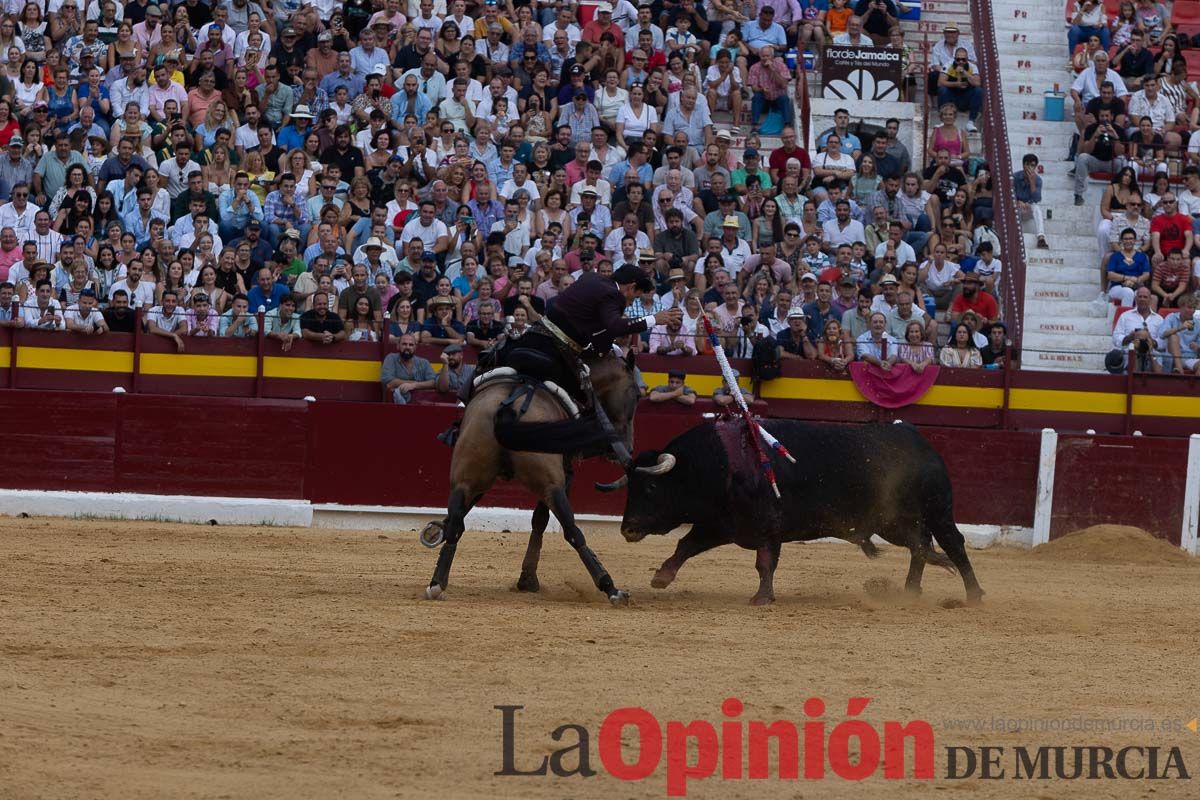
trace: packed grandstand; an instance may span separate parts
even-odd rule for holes
[[[804,358],[841,373],[860,360],[889,371],[1018,367],[1020,292],[1011,283],[1025,267],[1018,226],[1024,224],[1034,251],[1062,246],[1046,227],[1056,210],[1046,165],[1069,156],[1043,147],[1017,153],[1008,176],[995,173],[983,112],[1001,81],[980,69],[965,3],[939,3],[941,14],[888,0],[793,0],[582,3],[443,0],[168,4],[51,0],[6,6],[0,32],[0,325],[78,336],[134,332],[167,339],[182,353],[192,337],[264,337],[290,343],[379,342],[396,353],[380,367],[385,396],[404,403],[415,389],[453,390],[472,354],[526,330],[580,275],[634,265],[654,282],[625,312],[638,318],[679,306],[683,320],[658,325],[621,346],[687,362],[716,348],[756,363]],[[1107,367],[1153,371],[1197,370],[1191,215],[1200,216],[1200,149],[1195,86],[1188,78],[1186,4],[1122,3],[1110,13],[1090,1],[1068,12],[1061,38],[1075,119],[1073,205],[1084,204],[1090,178],[1113,179],[1101,198],[1093,253],[1077,247],[1070,264],[1097,271],[1106,323],[1117,313]],[[896,51],[903,69],[902,99],[917,109],[914,121],[892,117],[867,125],[863,103],[848,98],[823,119],[811,106],[821,92],[826,44]],[[996,217],[1010,188],[1020,220]],[[418,351],[443,362],[442,380]],[[716,339],[704,335],[703,315],[716,327]]]

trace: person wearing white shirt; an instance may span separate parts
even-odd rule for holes
[[[835,218],[827,221],[822,225],[822,235],[825,247],[829,249],[835,248],[839,245],[865,241],[865,229],[861,222],[850,217],[850,203],[844,199],[838,199],[835,208]]]
[[[1127,132],[1130,138],[1137,133],[1137,127],[1142,117],[1151,117],[1153,131],[1162,134],[1167,124],[1174,121],[1175,115],[1173,103],[1160,93],[1157,76],[1147,76],[1143,82],[1143,88],[1130,96],[1128,107],[1128,116],[1130,127]],[[1173,145],[1167,141],[1168,148],[1177,148],[1181,141],[1177,138]]]
[[[56,261],[63,239],[63,235],[50,228],[50,217],[47,211],[39,210],[34,217],[34,228],[26,241],[32,241],[37,245],[39,259],[52,263]]]
[[[585,187],[594,189],[598,195],[598,203],[607,206],[611,204],[612,186],[610,182],[602,178],[596,178],[593,182],[586,174],[584,179],[576,182],[572,186],[569,204],[573,206],[581,204],[581,192]]]
[[[897,242],[893,243],[898,267],[908,262],[916,262],[917,259],[915,251],[910,244],[901,239]],[[875,259],[882,259],[885,255],[890,242],[886,241],[877,245],[874,255]]]
[[[149,96],[148,87],[145,80],[144,67],[139,65],[134,67],[131,75],[116,80],[109,88],[110,101],[114,114],[122,114],[131,102],[137,105],[143,118],[149,117]]]
[[[1112,335],[1113,347],[1120,350],[1135,348],[1140,341],[1147,340],[1154,355],[1138,368],[1158,373],[1163,369],[1159,360],[1162,355],[1160,338],[1166,321],[1162,316],[1151,309],[1151,289],[1143,285],[1135,293],[1134,308],[1130,309],[1117,318]]]
[[[0,228],[11,227],[16,235],[19,242],[23,242],[32,238],[32,233],[34,229],[34,219],[37,212],[41,210],[39,206],[27,200],[30,191],[27,184],[22,183],[13,187],[13,200],[0,206]]]
[[[575,13],[571,6],[565,4],[560,6],[553,24],[547,24],[543,29],[543,41],[547,48],[551,47],[555,33],[561,30],[566,34],[568,42],[573,45],[578,43],[581,39],[582,32],[576,21]]]
[[[1082,118],[1087,104],[1092,99],[1099,96],[1101,84],[1107,81],[1113,83],[1115,97],[1122,98],[1130,95],[1121,76],[1115,71],[1108,68],[1109,58],[1106,51],[1098,50],[1093,57],[1093,65],[1080,73],[1073,83],[1070,90],[1074,100],[1077,118]]]
[[[414,237],[423,240],[425,250],[440,253],[446,252],[449,247],[449,231],[445,223],[435,217],[436,206],[430,199],[421,203],[417,214],[412,216],[405,225],[402,231],[400,244],[405,247]]]
[[[523,190],[529,194],[531,208],[540,198],[540,194],[535,183],[528,176],[526,164],[518,161],[514,167],[514,176],[505,182],[499,192],[500,197],[506,200],[512,198],[516,192]]]
[[[64,326],[69,331],[91,335],[104,334],[108,329],[102,313],[98,310],[95,290],[89,287],[82,290],[77,303],[67,307],[64,316]]]
[[[61,306],[53,296],[53,288],[49,280],[43,280],[38,283],[34,296],[29,298],[22,307],[22,318],[25,327],[34,328],[42,330],[64,330],[64,322]]]
[[[961,281],[960,265],[946,259],[947,250],[943,242],[934,246],[933,257],[919,267],[919,280],[926,290],[933,295],[937,309],[947,309]]]
[[[118,290],[124,290],[130,298],[130,309],[143,308],[148,309],[153,306],[156,283],[142,279],[143,268],[139,260],[129,263],[126,277],[113,283],[110,288],[109,297]]]

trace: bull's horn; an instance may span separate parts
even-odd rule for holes
[[[648,467],[636,467],[637,472],[650,475],[662,475],[671,471],[676,465],[676,459],[674,455],[667,453],[661,453],[655,465]]]
[[[628,474],[625,474],[615,481],[608,483],[602,483],[598,482],[594,483],[594,487],[597,491],[604,492],[611,492],[616,491],[624,487],[628,484]]]

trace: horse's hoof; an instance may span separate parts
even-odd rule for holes
[[[629,605],[630,599],[630,592],[623,590],[615,590],[613,594],[609,595],[609,602],[615,607]]]
[[[443,596],[444,588],[437,584],[432,584],[425,589],[425,598],[428,600],[438,600]]]
[[[771,604],[775,602],[775,597],[772,595],[755,595],[750,599],[749,604],[752,606],[763,606]]]
[[[421,532],[419,538],[421,543],[428,548],[436,548],[442,543],[444,536],[444,526],[442,521],[435,520],[428,523]]]
[[[652,588],[659,589],[667,588],[671,584],[675,578],[675,574],[661,570],[654,574],[650,583]]]
[[[540,583],[536,575],[528,576],[522,574],[517,581],[517,590],[523,592],[537,593],[540,589]]]

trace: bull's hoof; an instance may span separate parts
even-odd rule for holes
[[[652,588],[661,589],[667,588],[675,579],[676,573],[663,569],[659,569],[651,579],[651,584]]]
[[[752,606],[763,606],[771,604],[775,602],[775,598],[774,595],[759,595],[757,594],[750,599],[749,604]]]
[[[436,548],[442,543],[444,536],[444,526],[442,521],[435,520],[428,523],[421,532],[419,538],[421,543],[428,548]]]
[[[443,587],[437,584],[432,584],[425,589],[425,599],[430,600],[436,600],[441,599],[444,595],[444,591]]]
[[[630,599],[630,593],[627,591],[618,589],[608,596],[609,602],[615,607],[629,605]]]
[[[535,593],[540,591],[540,583],[536,575],[527,575],[523,572],[516,583],[517,591]]]
[[[981,590],[967,592],[967,604],[970,606],[977,606],[982,604],[984,592]]]

